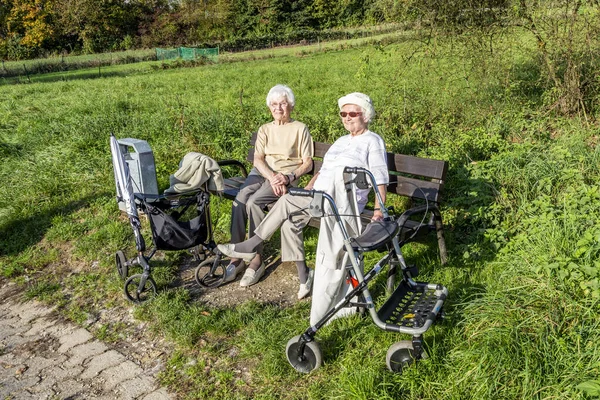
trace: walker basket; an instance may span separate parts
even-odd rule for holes
[[[439,300],[445,300],[446,295],[443,292],[443,286],[417,282],[413,287],[406,280],[402,280],[391,296],[381,308],[378,312],[379,318],[386,323],[407,328],[422,328],[428,320],[434,321],[440,310],[435,307]]]
[[[204,244],[208,237],[208,233],[206,213],[208,198],[208,194],[204,192],[200,192],[191,196],[184,196],[174,199],[163,198],[158,201],[148,202],[143,202],[149,217],[154,244],[157,250],[185,250],[201,244]]]

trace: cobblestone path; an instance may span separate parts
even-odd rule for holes
[[[176,398],[163,388],[158,387],[152,374],[142,368],[119,352],[96,340],[88,331],[73,324],[65,322],[55,316],[53,310],[35,301],[22,302],[18,294],[12,293],[10,285],[5,283],[0,289],[0,400],[34,399],[38,400],[111,399],[133,399],[148,400],[171,399]]]

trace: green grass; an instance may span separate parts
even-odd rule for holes
[[[41,74],[48,73],[52,71],[69,71],[92,67],[105,66],[140,62],[155,59],[155,49],[142,49],[138,50],[132,50],[84,55],[57,56],[40,59],[16,61],[3,61],[0,71],[0,77],[5,78],[19,77],[11,81],[17,80],[28,81],[37,74]]]
[[[367,319],[354,317],[332,323],[317,334],[324,356],[324,367],[307,376],[295,373],[284,358],[285,342],[308,327],[309,301],[287,308],[250,302],[225,309],[202,307],[186,290],[170,288],[185,254],[169,253],[157,260],[153,275],[162,291],[154,301],[134,309],[135,315],[176,346],[160,379],[183,398],[319,399],[324,398],[441,399],[592,398],[600,371],[598,304],[599,170],[596,127],[546,114],[529,39],[511,38],[504,52],[492,58],[444,42],[422,48],[411,41],[301,54],[296,48],[278,57],[176,69],[120,66],[106,76],[59,80],[2,86],[0,104],[0,273],[25,285],[27,295],[55,303],[64,314],[82,324],[100,309],[129,309],[113,264],[114,252],[120,248],[133,255],[134,243],[128,223],[116,208],[108,135],[146,139],[153,147],[161,188],[186,152],[199,151],[218,159],[245,159],[249,135],[270,117],[263,98],[276,82],[291,85],[298,99],[294,116],[308,125],[315,140],[331,142],[344,132],[337,116],[336,99],[351,91],[364,91],[373,98],[378,115],[370,128],[382,135],[391,151],[450,161],[443,211],[450,260],[446,266],[439,265],[434,245],[410,245],[405,248],[408,261],[420,265],[420,279],[446,284],[450,292],[446,305],[447,319],[424,334],[429,357],[401,375],[393,375],[385,369],[385,354],[391,343],[409,338],[379,330]],[[215,199],[213,204],[216,241],[228,241],[229,203]],[[111,325],[95,332],[108,341],[118,340]],[[307,233],[307,252],[312,255],[316,246],[316,232]],[[383,282],[379,278],[372,290],[381,294]],[[276,252],[276,241],[267,248]],[[370,253],[367,264],[378,256]]]

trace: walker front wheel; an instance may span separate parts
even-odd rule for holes
[[[119,275],[122,280],[126,280],[128,276],[128,267],[126,258],[123,251],[120,250],[115,253],[115,261],[117,269],[117,271]]]
[[[417,358],[423,359],[427,358],[427,354],[423,348],[419,357],[416,357],[414,347],[411,341],[405,340],[394,343],[388,350],[386,356],[386,365],[391,372],[402,373],[407,368],[415,362]]]
[[[213,256],[208,258],[199,264],[195,271],[195,280],[201,287],[208,288],[215,288],[219,286],[224,282],[226,275],[226,268],[228,261]]]
[[[129,277],[125,283],[124,288],[124,292],[127,299],[135,303],[142,303],[155,297],[157,292],[156,288],[156,284],[153,279],[149,276],[145,278],[145,281],[142,285],[142,281],[144,278],[142,274],[136,274]]]
[[[319,368],[322,363],[322,353],[318,344],[313,341],[304,343],[303,351],[299,354],[299,350],[302,345],[300,341],[301,335],[298,335],[289,340],[286,347],[286,353],[288,361],[295,370],[302,373],[308,373]]]

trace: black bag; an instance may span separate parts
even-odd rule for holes
[[[159,250],[182,250],[191,248],[197,245],[205,243],[208,236],[206,214],[208,202],[208,194],[204,192],[198,192],[195,196],[183,197],[176,200],[163,200],[151,203],[145,202],[146,209],[150,220],[152,234],[155,246]]]

